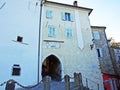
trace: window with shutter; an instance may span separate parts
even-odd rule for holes
[[[56,33],[55,27],[51,25],[49,25],[48,28],[48,37],[55,37],[56,36],[55,31]]]
[[[103,57],[103,53],[102,48],[101,48],[97,49],[98,58],[99,57]]]
[[[71,21],[74,21],[74,14],[70,14]]]
[[[46,17],[48,18],[52,18],[53,17],[53,13],[52,10],[46,10]]]
[[[70,14],[71,13],[65,13],[65,20],[67,21],[71,21]]]
[[[118,56],[118,58],[117,63],[120,64],[120,56]]]
[[[72,38],[73,36],[72,29],[68,28],[66,30],[66,37],[68,38]]]
[[[103,53],[102,48],[99,48],[100,52],[100,57],[103,57]]]
[[[94,31],[93,34],[95,40],[99,40],[100,38],[99,32],[98,31]]]
[[[74,14],[69,13],[65,12],[62,12],[62,16],[61,14],[62,18],[62,20],[67,21],[74,21]]]

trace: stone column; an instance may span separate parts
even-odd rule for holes
[[[64,80],[65,78],[65,90],[70,90],[70,79],[69,75],[65,75]]]
[[[51,78],[50,76],[45,76],[43,80],[44,86],[44,90],[50,90],[50,86]]]

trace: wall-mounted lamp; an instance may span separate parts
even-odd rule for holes
[[[91,44],[90,46],[91,50],[93,49],[94,45],[95,44]]]
[[[93,49],[94,45],[94,39],[92,39],[93,44],[90,44],[91,51]]]
[[[93,37],[92,41],[94,44],[95,39]]]

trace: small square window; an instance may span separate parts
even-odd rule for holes
[[[22,42],[23,41],[23,37],[19,36],[17,36],[17,40],[18,42]]]
[[[99,40],[100,39],[100,35],[98,31],[94,31],[93,34],[93,36],[95,40]]]
[[[20,65],[16,64],[14,64],[12,68],[12,75],[15,76],[20,76],[20,72],[21,70]]]

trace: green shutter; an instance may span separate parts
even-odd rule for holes
[[[74,21],[74,14],[70,14],[70,17],[71,21]]]
[[[61,14],[62,20],[65,20],[65,13],[63,11]]]
[[[102,48],[99,48],[100,56],[100,57],[104,57],[103,56]]]
[[[56,35],[55,31],[56,33],[55,27],[50,25],[49,27],[48,25],[48,37],[55,37]]]
[[[48,18],[52,18],[53,17],[53,13],[52,10],[46,10],[46,17]]]
[[[72,29],[68,28],[66,30],[66,37],[68,38],[72,38],[73,36]]]
[[[51,37],[51,26],[48,26],[48,37]]]

